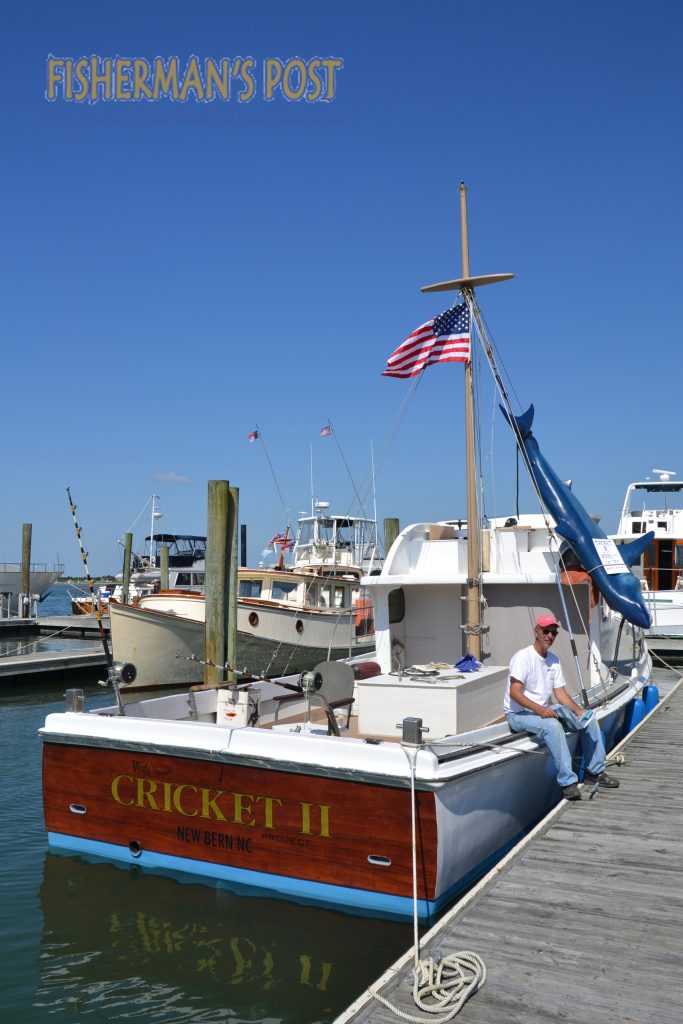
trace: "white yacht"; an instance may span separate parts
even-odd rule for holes
[[[643,534],[653,533],[652,543],[646,547],[636,571],[641,578],[645,602],[653,622],[646,634],[649,646],[654,650],[683,651],[683,481],[672,471],[653,469],[653,477],[629,484],[620,515],[617,534],[612,537],[617,544],[626,543]]]

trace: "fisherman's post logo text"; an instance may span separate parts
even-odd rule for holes
[[[333,101],[337,96],[338,74],[343,69],[343,60],[338,57],[286,58],[269,57],[259,63],[254,57],[210,58],[190,57],[184,67],[177,56],[149,59],[142,57],[99,57],[62,58],[48,55],[45,98],[51,103],[58,100],[77,103],[163,101],[206,103],[214,101],[246,103],[257,97],[270,102],[283,99],[292,102],[315,103]]]

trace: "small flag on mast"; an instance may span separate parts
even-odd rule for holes
[[[254,430],[248,435],[248,439],[249,443],[253,443],[259,436],[259,434],[258,430]]]
[[[466,303],[462,303],[440,314],[419,327],[394,351],[387,361],[387,368],[382,375],[391,377],[404,378],[416,376],[426,367],[435,363],[455,361],[468,362],[470,358],[470,323],[469,308]]]
[[[326,437],[332,435],[332,429],[330,424],[324,427],[320,431],[320,437]]]

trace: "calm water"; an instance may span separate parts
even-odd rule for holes
[[[229,892],[79,858],[48,853],[42,815],[39,728],[48,712],[63,709],[63,682],[50,687],[0,690],[0,773],[3,784],[0,829],[6,843],[0,863],[0,956],[2,984],[0,1014],[1,1024],[48,1024],[121,1021],[151,1024],[181,1024],[187,1022],[330,1021],[412,943],[411,924],[376,921],[265,898],[236,896]],[[111,703],[111,694],[94,684],[84,686],[87,706]],[[49,607],[48,600],[41,607],[41,615],[65,613],[66,608]]]

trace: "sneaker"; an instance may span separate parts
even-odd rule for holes
[[[584,782],[590,785],[599,784],[600,788],[609,789],[614,789],[619,788],[620,784],[619,780],[603,771],[600,775],[594,775],[586,771],[584,777]]]
[[[581,793],[579,789],[577,784],[572,784],[563,788],[563,795],[565,799],[569,801],[580,800],[582,799]]]

